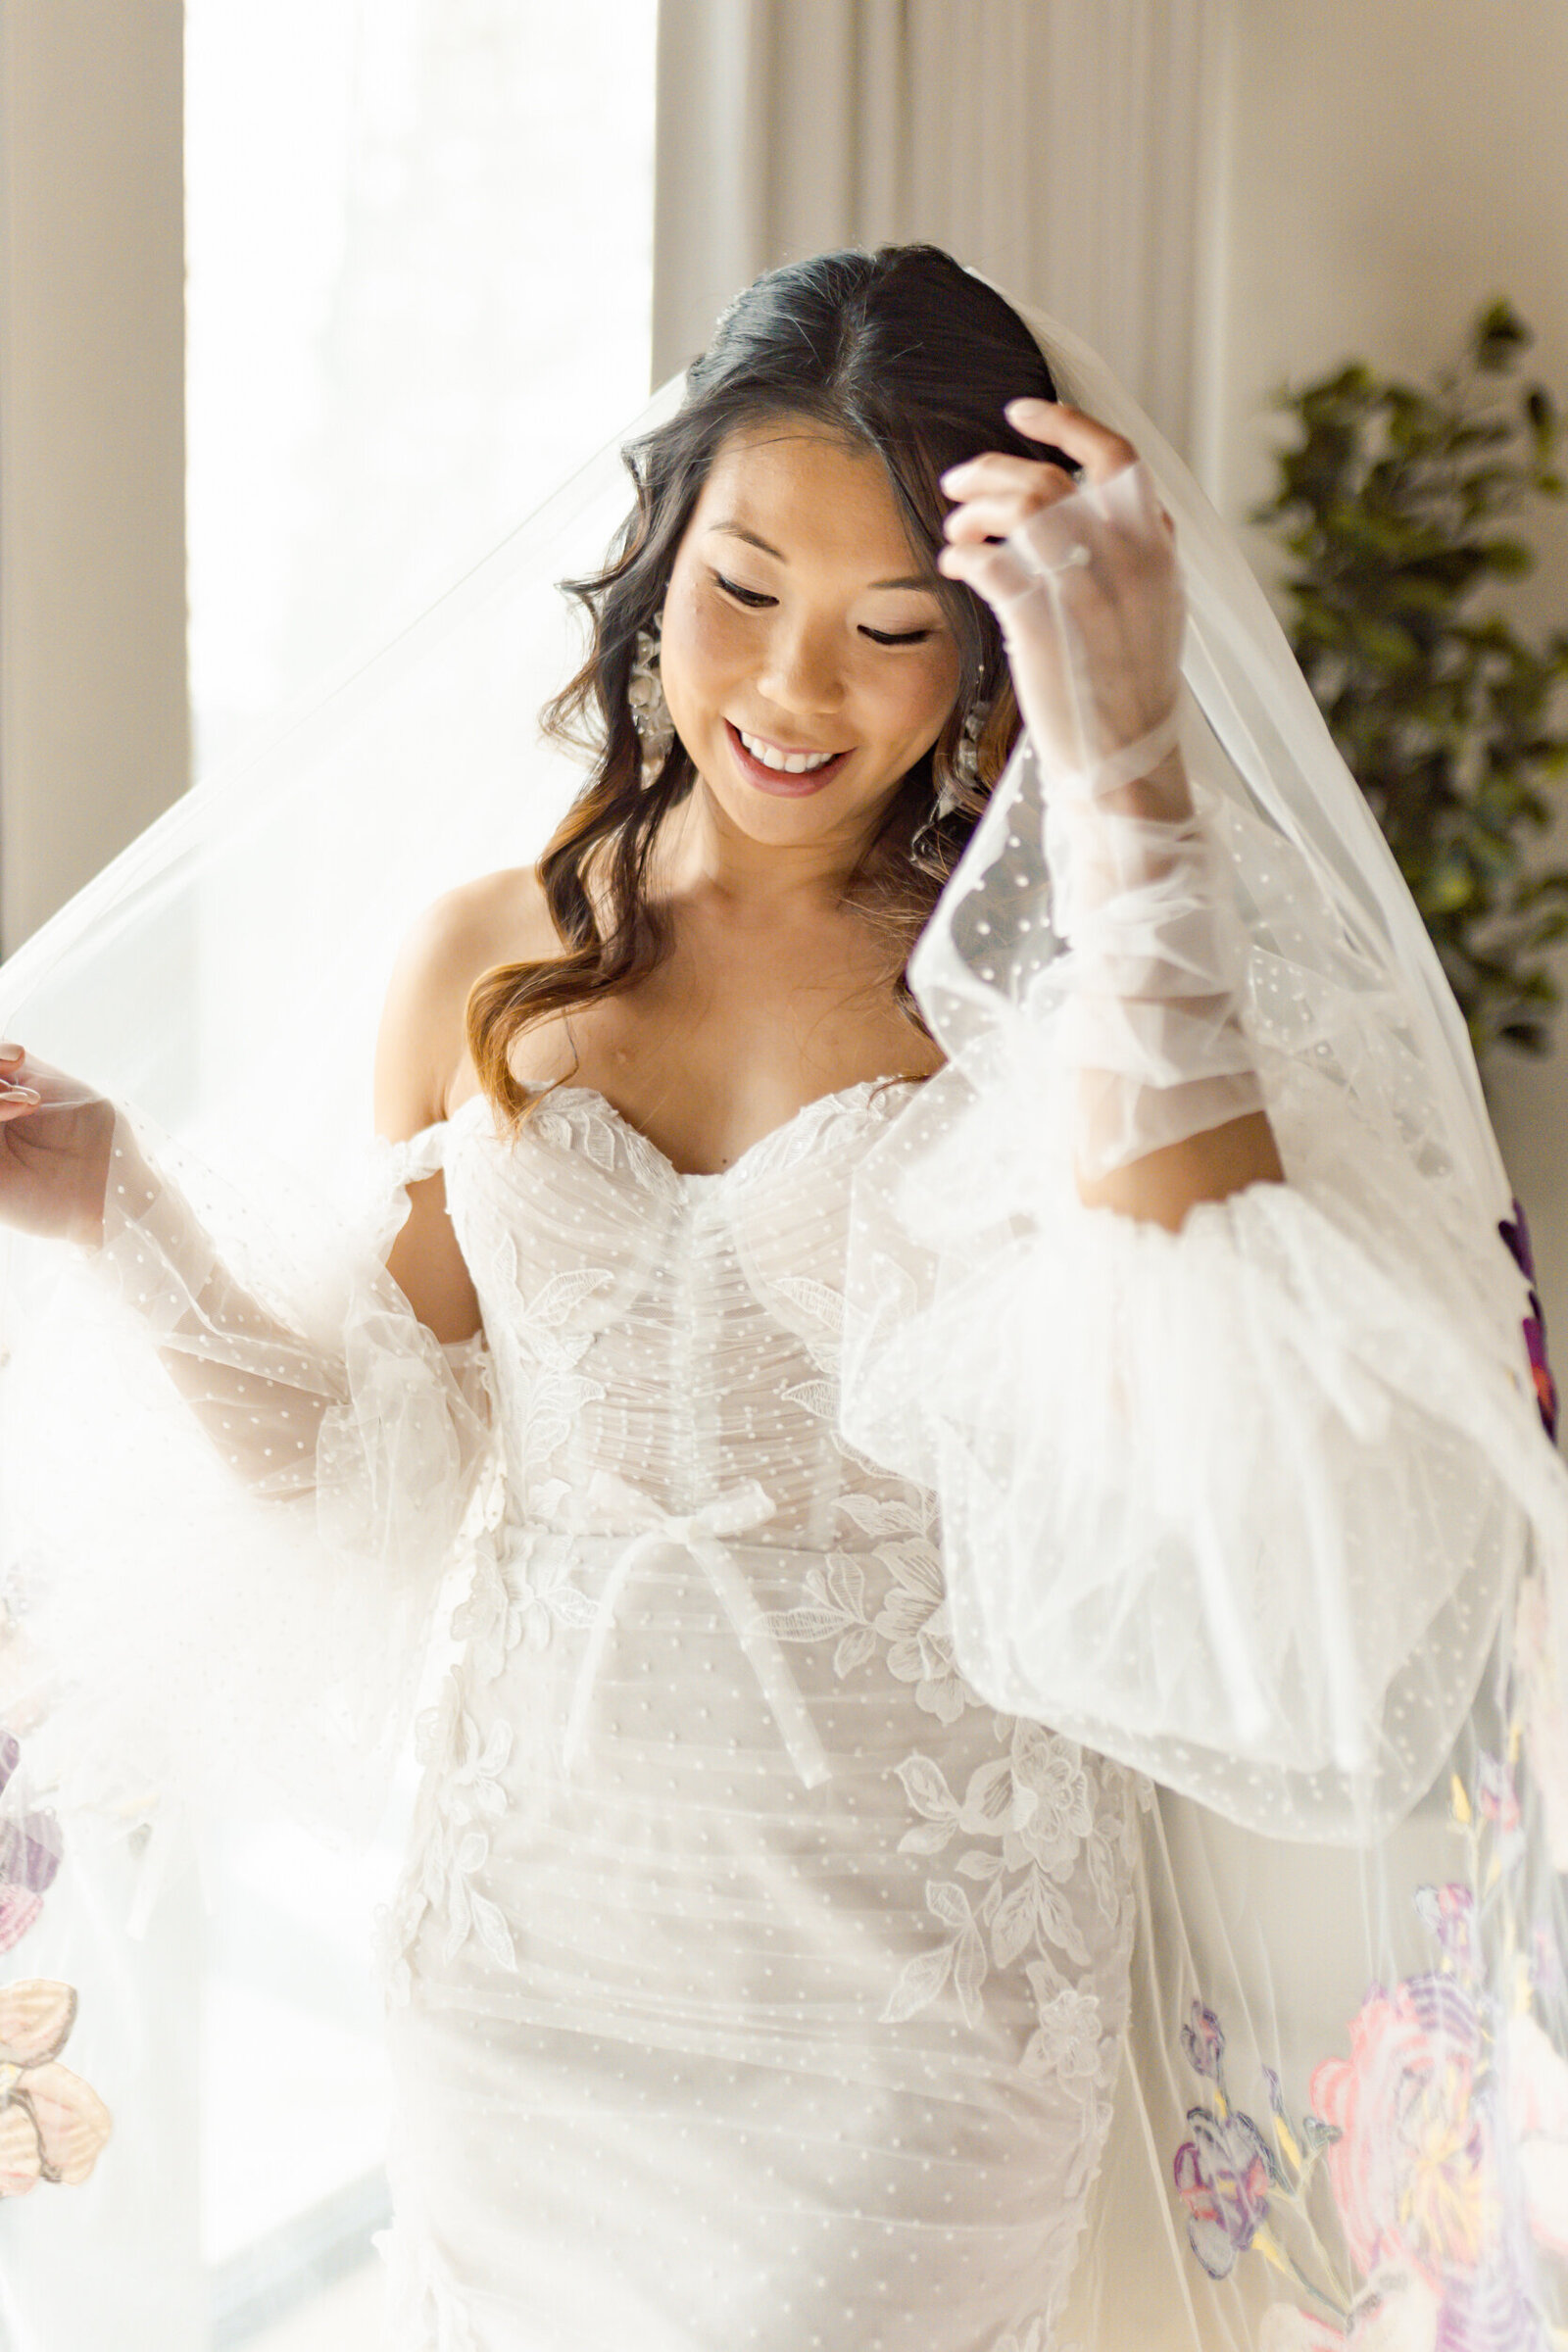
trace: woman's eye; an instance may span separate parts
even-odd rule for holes
[[[776,600],[767,594],[748,589],[715,571],[712,575],[715,582],[722,592],[747,609],[760,609],[773,604]]]
[[[714,570],[711,575],[715,584],[723,594],[746,610],[760,610],[777,605],[777,598],[767,593],[750,589]],[[903,632],[886,632],[863,626],[859,633],[881,646],[900,647],[916,645],[927,641],[935,632],[928,627]]]

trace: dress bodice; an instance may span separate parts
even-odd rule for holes
[[[683,1175],[593,1092],[559,1088],[508,1143],[481,1102],[460,1111],[445,1151],[448,1207],[483,1306],[503,1471],[468,1595],[454,1624],[464,1651],[426,1735],[427,1776],[397,1925],[394,1987],[410,1998],[405,2034],[440,2031],[506,2051],[523,2113],[597,2100],[587,2141],[578,2117],[550,2163],[585,2166],[584,2195],[614,2194],[589,2157],[609,2099],[622,2136],[677,2129],[702,2223],[683,2221],[661,2260],[735,2263],[734,2237],[769,2216],[767,2263],[820,2261],[833,2342],[988,2352],[1045,2320],[1060,2289],[1104,2124],[1125,2001],[1138,1784],[1043,1726],[997,1715],[966,1687],[954,1661],[931,1496],[857,1455],[838,1433],[837,1367],[851,1177],[862,1152],[907,1099],[911,1082],[877,1082],[821,1098],[716,1176]],[[652,2313],[683,2307],[668,2280],[645,2303],[586,2284],[562,2253],[556,2288],[583,2340],[662,2342]],[[844,2263],[822,2247],[875,2226],[866,2273],[887,2335],[846,2333]],[[761,2297],[730,2308],[713,2347],[810,2342]],[[984,2257],[961,2292],[951,2270],[956,2212]],[[755,2134],[763,2116],[773,2156],[761,2190]],[[938,2276],[952,2316],[932,2320]]]

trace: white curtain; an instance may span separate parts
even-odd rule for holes
[[[831,246],[920,238],[940,243],[1021,298],[1052,311],[1097,346],[1186,455],[1204,466],[1225,126],[1230,0],[661,0],[656,181],[654,368],[658,380],[700,350],[722,304],[762,268]]]
[[[648,364],[655,0],[281,0],[260,12],[238,0],[190,0],[192,686],[203,773],[292,698],[312,695],[344,662],[382,643],[488,550],[640,404]]]

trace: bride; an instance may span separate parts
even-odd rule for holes
[[[1038,2352],[1061,2342],[1546,2345],[1568,2104],[1549,1880],[1523,1740],[1549,1751],[1548,1686],[1519,1696],[1509,1612],[1548,1604],[1541,1574],[1563,1509],[1518,1330],[1524,1286],[1469,1178],[1447,1045],[1364,909],[1389,879],[1359,838],[1325,852],[1238,774],[1184,637],[1188,517],[1122,429],[1063,400],[1039,343],[1003,298],[931,248],[825,256],[764,276],[726,312],[675,413],[628,452],[637,503],[602,572],[576,583],[592,645],[551,717],[594,764],[542,858],[449,892],[404,945],[375,1050],[376,1126],[391,1146],[388,1248],[322,1301],[217,1239],[199,1182],[145,1120],[11,1045],[0,1059],[0,1217],[77,1244],[106,1315],[161,1360],[257,1544],[305,1557],[327,1624],[416,1650],[459,1530],[473,1551],[386,1954],[397,2110],[392,2340],[403,2352]],[[1261,1975],[1224,1890],[1266,1838],[1360,1842],[1355,1885],[1397,1882],[1396,1826],[1441,1775],[1480,1759],[1509,1844],[1446,1861],[1424,1965],[1391,1899],[1335,1924],[1354,1985],[1319,2047],[1273,1943]],[[1147,2117],[1150,2235],[1115,2199]]]

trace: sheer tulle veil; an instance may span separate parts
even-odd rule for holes
[[[1526,1594],[1541,1629],[1535,1723],[1560,1687],[1568,1487],[1541,1431],[1520,1330],[1529,1286],[1500,1233],[1511,1199],[1462,1023],[1417,912],[1239,550],[1179,460],[1098,358],[1050,318],[1027,314],[1064,394],[1138,445],[1175,520],[1189,596],[1183,748],[1233,868],[1252,942],[1243,1009],[1285,1144],[1316,1182],[1325,1103],[1350,1139],[1350,1188],[1408,1236],[1410,1262],[1442,1306],[1417,1330],[1369,1291],[1364,1341],[1307,1368],[1337,1428],[1368,1433],[1403,1409],[1428,1417],[1445,1467],[1422,1494],[1368,1498],[1369,1528],[1457,1512],[1468,1460],[1486,1460],[1492,1485],[1468,1557],[1442,1590],[1398,1582],[1369,1610],[1376,1561],[1340,1571],[1308,1544],[1298,1584],[1263,1561],[1233,1620],[1215,1603],[1202,1672],[1134,1686],[1121,1640],[1138,1609],[1203,1620],[1205,1560],[1165,1566],[1159,1526],[1137,1560],[1064,1525],[1074,1563],[1040,1592],[1038,1515],[1073,1449],[1119,1443],[1073,1395],[1072,1348],[1129,1350],[1105,1386],[1130,1409],[1181,1392],[1184,1315],[1206,1332],[1224,1220],[1109,1265],[1086,1224],[1060,1279],[1012,1281],[1013,1251],[1040,1221],[1037,1188],[1061,1176],[1060,1103],[1045,1078],[1056,956],[1038,772],[1021,746],[916,952],[914,988],[951,1063],[870,1154],[857,1189],[842,1411],[851,1441],[917,1478],[932,1459],[966,1465],[949,1565],[953,1641],[982,1694],[1113,1752],[1174,1792],[1151,1811],[1134,2037],[1081,2277],[1082,2342],[1251,2343],[1258,2300],[1289,2272],[1318,2278],[1306,2086],[1376,1981],[1394,1991],[1444,1966],[1418,1894],[1460,1884],[1450,1785],[1476,1838],[1487,1758],[1518,1761],[1521,1713],[1514,1617]],[[0,970],[0,1033],[145,1111],[215,1171],[212,1199],[253,1200],[292,1244],[353,1229],[375,1018],[398,939],[440,888],[539,854],[581,777],[537,732],[536,713],[572,662],[559,579],[594,568],[628,502],[617,444],[594,459],[408,632],[179,803]],[[61,1297],[50,1252],[12,1237],[4,1245],[6,1572],[17,1625],[51,1620],[53,1587],[74,1586],[68,1623],[99,1626],[75,1702],[12,1670],[36,1786],[61,1801],[134,1801],[165,1771],[200,1810],[233,1766],[251,1805],[269,1791],[364,1832],[416,1680],[422,1623],[359,1638],[350,1687],[315,1662],[304,1592],[267,1635],[253,1597],[201,1601],[206,1652],[180,1667],[171,1628],[191,1609],[189,1567],[161,1592],[156,1495],[127,1450],[89,1432],[96,1388],[72,1366],[88,1309]],[[1286,1472],[1297,1366],[1282,1333],[1277,1387],[1234,1429],[1171,1418],[1168,1513],[1205,1513],[1241,1478]],[[1063,1378],[1038,1400],[1040,1446],[987,1451],[1019,1358],[988,1316],[1004,1290],[1014,1318],[1049,1319]],[[1269,2230],[1201,2218],[1217,2166],[1246,2176],[1245,2107],[1274,2203],[1275,2253],[1243,2261]],[[1496,1969],[1515,1966],[1521,1934],[1559,1934],[1555,1886],[1543,1880],[1497,1936]],[[1563,1989],[1544,1973],[1524,2008],[1561,2050]],[[1042,1687],[1037,1660],[1055,1649],[1076,1663],[1071,1692]],[[1330,1284],[1345,1243],[1325,1229],[1328,1259],[1292,1277]],[[199,1687],[222,1682],[242,1644],[246,1671],[217,1707]],[[678,382],[628,426],[636,434],[675,408]],[[1270,2352],[1317,2342],[1277,2323]],[[1227,2080],[1202,2020],[1222,2020]]]

